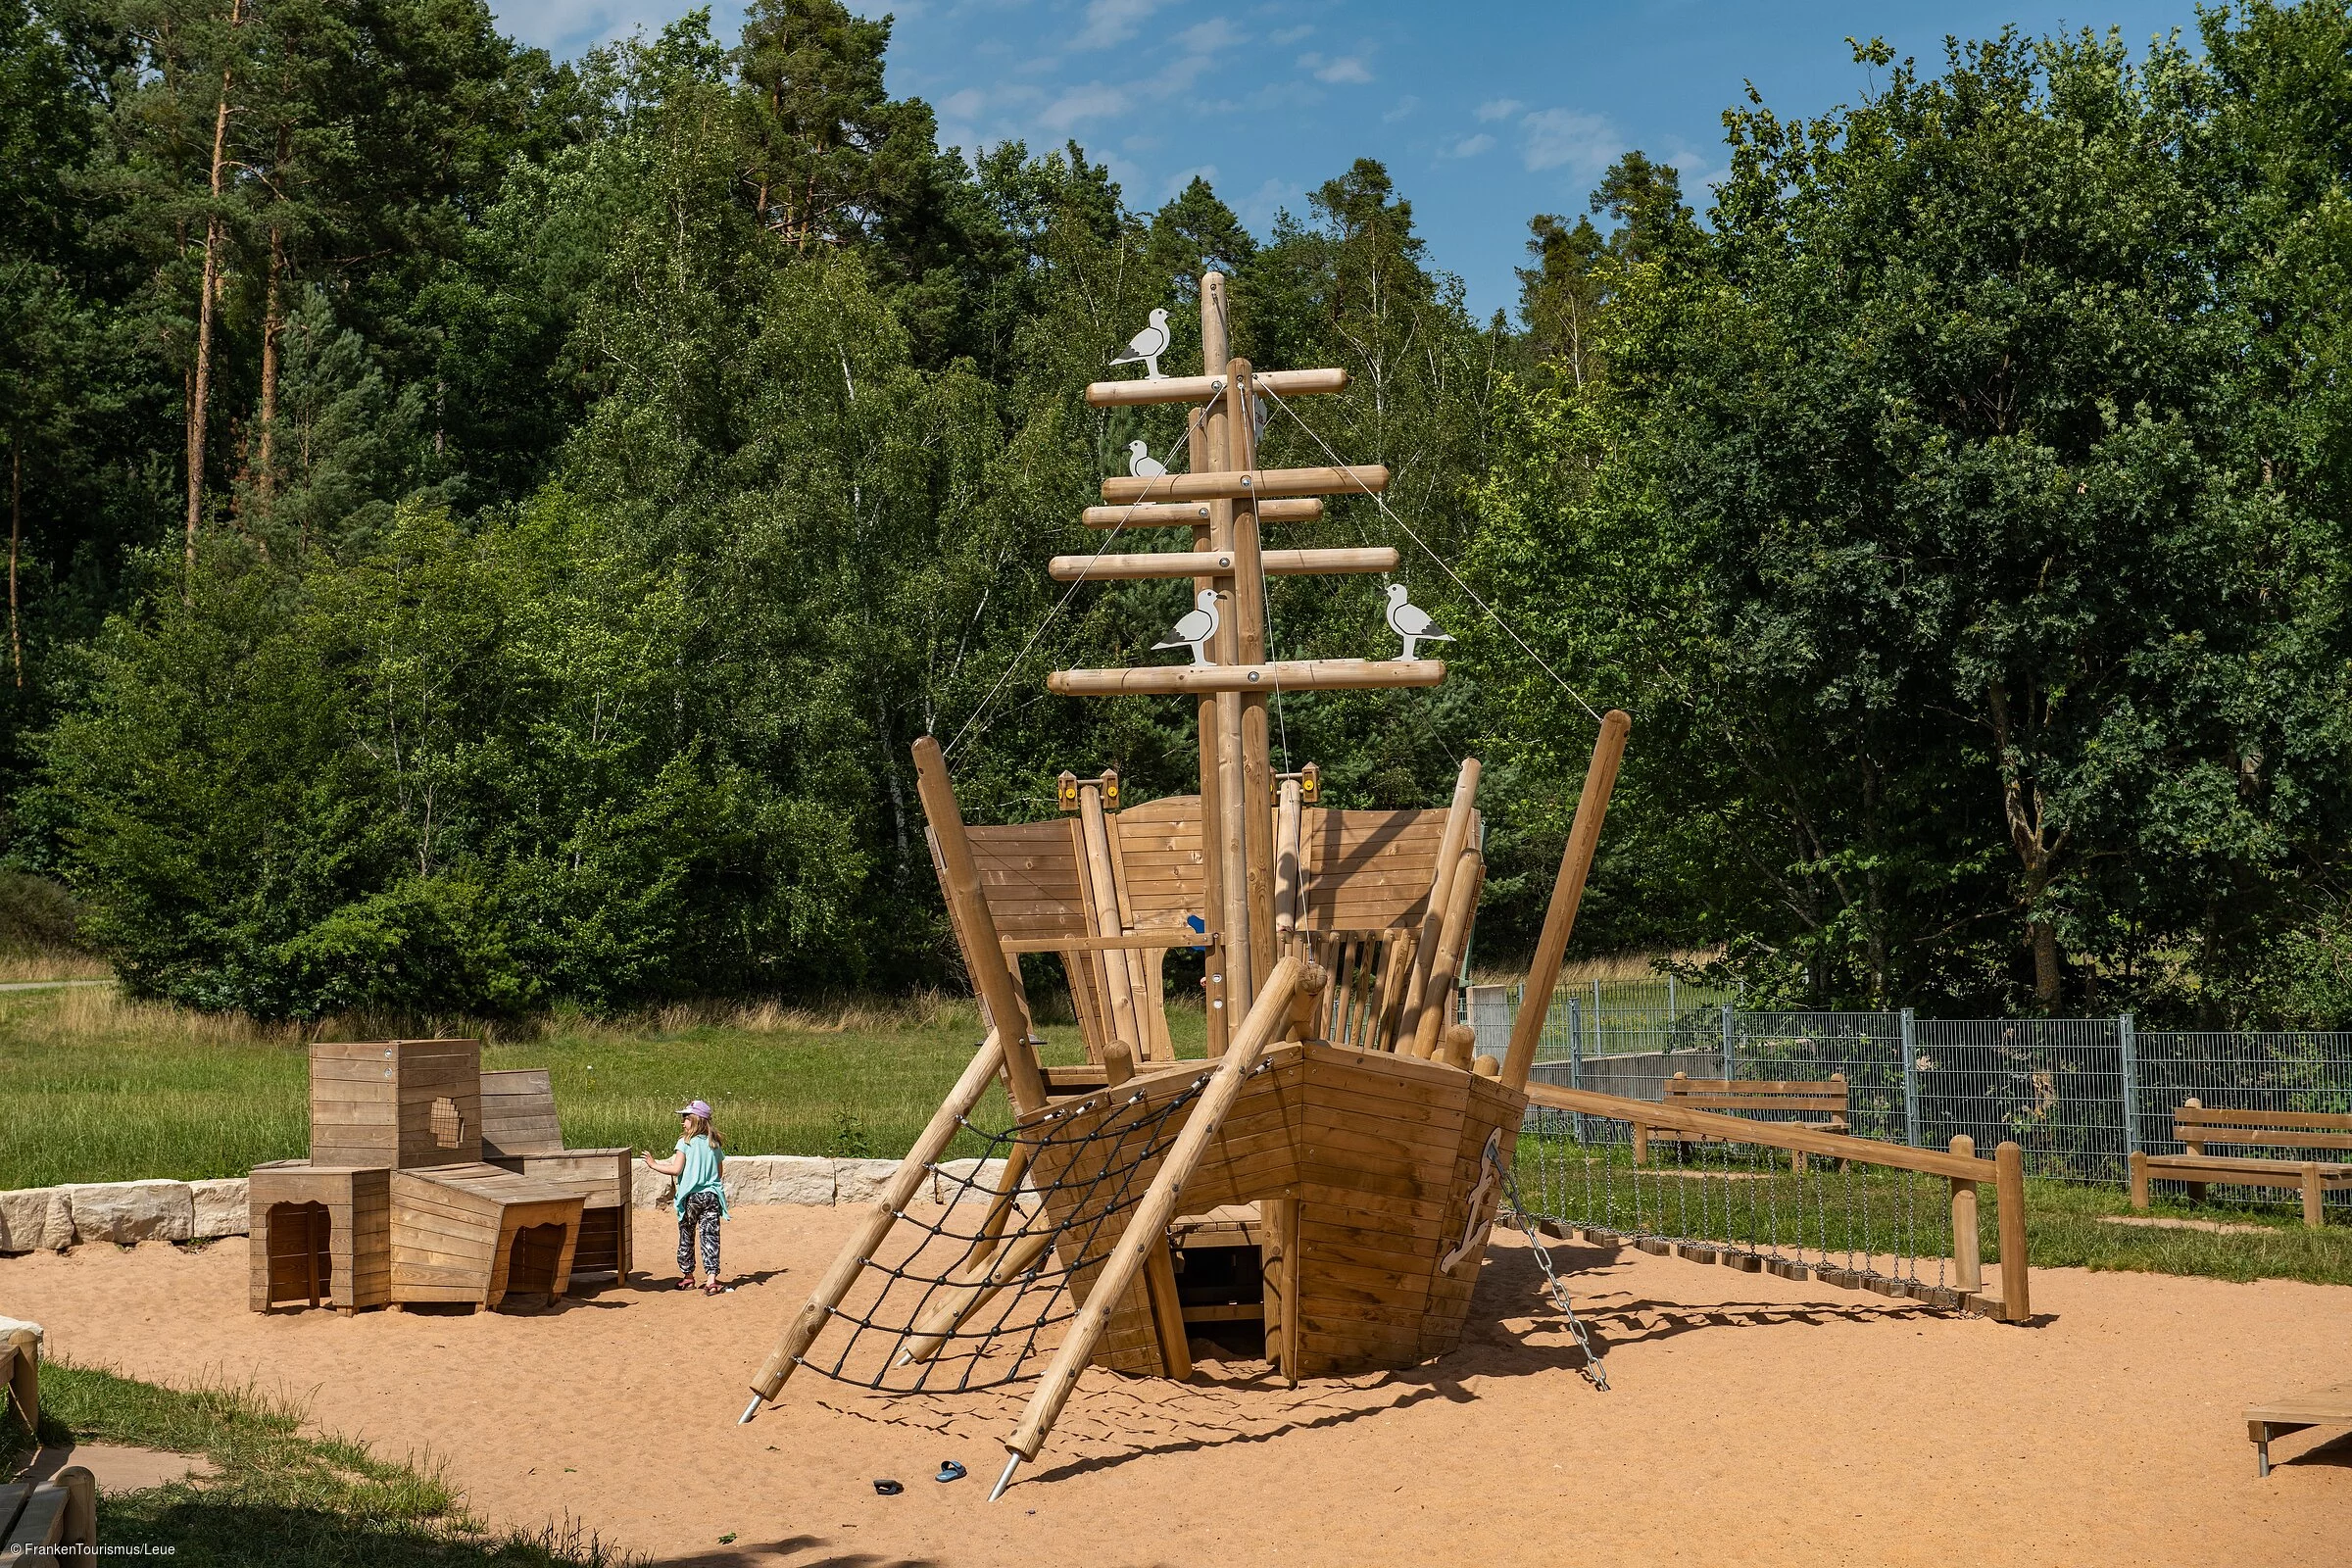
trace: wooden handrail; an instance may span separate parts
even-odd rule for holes
[[[1787,1123],[1764,1122],[1595,1092],[1531,1081],[1524,1090],[1531,1102],[1548,1107],[1740,1142],[1970,1181],[1996,1181],[1996,1161],[1838,1134],[1815,1132]]]

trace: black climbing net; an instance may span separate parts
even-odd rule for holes
[[[898,1211],[896,1224],[799,1364],[830,1379],[887,1393],[963,1393],[995,1388],[1028,1377],[1041,1350],[1051,1350],[1119,1238],[1215,1068],[1212,1062],[1171,1094],[1165,1077],[1054,1104],[1026,1125],[996,1132],[958,1119],[986,1144],[986,1156],[934,1163],[927,1196]]]

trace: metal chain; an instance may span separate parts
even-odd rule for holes
[[[1557,1274],[1534,1219],[1524,1210],[1512,1172],[1503,1165],[1498,1150],[1486,1156],[1500,1177],[1512,1218],[1527,1239],[1545,1278],[1554,1303],[1565,1317],[1584,1358],[1581,1374],[1601,1393],[1609,1390],[1604,1368],[1592,1347],[1586,1327],[1574,1309],[1570,1294]]]

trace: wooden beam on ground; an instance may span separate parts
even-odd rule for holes
[[[1306,660],[1253,664],[1160,665],[1121,669],[1077,669],[1054,672],[1048,679],[1049,690],[1063,696],[1220,692],[1263,693],[1424,687],[1442,684],[1446,670],[1443,661]]]
[[[1158,552],[1057,556],[1049,561],[1049,575],[1056,581],[1171,579],[1229,573],[1235,568],[1231,552]],[[1293,575],[1392,572],[1400,564],[1398,551],[1386,547],[1264,551],[1261,555],[1262,570],[1268,575]]]
[[[1312,496],[1380,494],[1388,486],[1390,471],[1379,464],[1337,466],[1315,466],[1288,469],[1258,469],[1209,473],[1167,474],[1150,477],[1112,476],[1102,481],[1102,496],[1105,504],[1292,498]]]
[[[1001,1494],[1017,1460],[1036,1458],[1113,1314],[1175,1216],[1180,1191],[1204,1156],[1257,1059],[1288,1023],[1294,995],[1307,967],[1295,957],[1278,962],[1200,1096],[1090,1289],[1086,1302],[1071,1321],[1059,1347],[1006,1446],[1013,1458],[991,1497]]]
[[[930,1169],[963,1126],[963,1120],[997,1077],[1005,1062],[999,1033],[992,1030],[946,1100],[940,1105],[859,1225],[795,1318],[789,1322],[750,1386],[755,1396],[740,1419],[748,1423],[760,1404],[774,1398],[905,1208],[930,1175]]]
[[[1630,715],[1613,709],[1602,719],[1576,814],[1516,1017],[1503,1065],[1501,1082],[1513,1089],[1525,1089],[1590,869],[1630,729]]]
[[[1031,1042],[1031,1018],[1019,985],[1007,961],[982,885],[940,747],[934,738],[925,734],[913,743],[919,796],[939,852],[953,918],[968,946],[975,983],[989,1014],[988,1022],[1001,1038],[1008,1092],[1017,1111],[1025,1114],[1046,1104],[1045,1086]]]
[[[1209,520],[1208,502],[1152,502],[1115,506],[1088,507],[1082,513],[1082,521],[1088,528],[1099,529],[1192,525],[1204,528]],[[1316,497],[1263,500],[1258,509],[1260,522],[1307,522],[1322,518],[1326,504]],[[1214,471],[1198,463],[1194,471]]]
[[[1201,404],[1224,390],[1224,378],[1206,375],[1090,382],[1085,398],[1095,408],[1122,407],[1185,402]],[[1255,373],[1253,385],[1282,397],[1342,392],[1349,384],[1347,370],[1334,368],[1311,368]],[[1203,353],[1210,364],[1219,363],[1216,356]]]

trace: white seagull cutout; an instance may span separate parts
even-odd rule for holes
[[[1401,661],[1411,661],[1416,658],[1417,644],[1422,641],[1452,642],[1452,637],[1437,630],[1427,613],[1408,602],[1408,588],[1402,584],[1393,584],[1387,589],[1388,601],[1386,618],[1389,628],[1402,639]]]
[[[1171,629],[1171,639],[1153,645],[1153,652],[1187,646],[1191,647],[1195,665],[1214,663],[1204,655],[1204,645],[1216,634],[1222,620],[1216,604],[1218,596],[1213,590],[1202,590],[1197,595],[1196,608],[1182,615]]]
[[[1150,455],[1147,441],[1134,440],[1129,443],[1129,470],[1132,477],[1151,478],[1164,476],[1167,471],[1163,464]]]
[[[1150,314],[1150,324],[1132,338],[1127,348],[1109,362],[1113,367],[1139,363],[1145,364],[1148,379],[1164,378],[1157,360],[1169,347],[1171,338],[1167,325],[1167,312],[1163,309],[1153,309]]]

